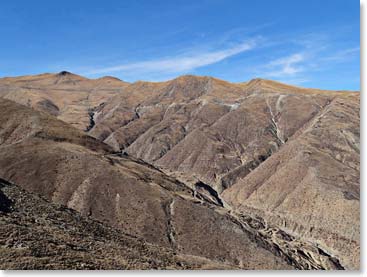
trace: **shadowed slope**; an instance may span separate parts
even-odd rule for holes
[[[12,184],[0,179],[0,195],[1,199],[0,210],[0,266],[1,270],[20,269],[105,269],[226,269],[235,268],[234,265],[214,263],[207,259],[201,257],[177,254],[168,249],[147,243],[143,240],[107,226],[90,218],[83,217],[78,213],[63,206],[53,204]],[[5,203],[9,204],[5,210]]]

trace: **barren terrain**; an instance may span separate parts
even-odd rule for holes
[[[360,242],[360,191],[359,92],[318,90],[291,86],[264,79],[255,79],[245,83],[231,83],[211,77],[184,76],[165,82],[145,82],[127,83],[111,77],[89,79],[67,72],[0,79],[0,178],[12,183],[2,186],[4,198],[17,203],[23,194],[52,213],[62,205],[78,212],[65,209],[65,217],[58,222],[44,221],[48,228],[39,235],[46,240],[59,224],[72,218],[72,226],[79,229],[85,220],[103,228],[102,239],[110,244],[129,238],[133,246],[108,248],[95,242],[84,254],[106,253],[106,260],[91,260],[90,266],[68,246],[63,254],[82,261],[89,268],[211,268],[274,269],[358,269]],[[22,252],[3,244],[0,264],[2,268],[66,268],[67,264],[49,257],[42,264],[31,252]],[[24,213],[21,201],[17,209],[2,213],[1,241],[7,241],[10,231],[32,229],[31,218],[38,218],[40,210]],[[82,240],[81,231],[77,234],[62,233],[58,239],[62,245],[69,240]],[[30,263],[9,263],[9,254],[30,257]],[[121,252],[121,260],[108,259],[115,251]],[[140,248],[151,249],[140,257],[138,253]],[[120,230],[127,236],[115,237],[116,230]],[[45,243],[37,242],[34,247],[48,247]],[[21,242],[25,238],[20,234],[17,238]]]

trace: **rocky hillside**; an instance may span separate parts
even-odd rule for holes
[[[237,266],[220,263],[214,263],[207,259],[201,257],[177,254],[171,250],[150,244],[143,240],[107,226],[90,218],[83,217],[78,213],[61,205],[53,204],[42,198],[26,191],[17,186],[0,179],[0,254],[0,269],[8,269],[131,269],[210,269],[215,268],[224,269],[233,268]]]
[[[223,192],[222,196],[231,206],[239,211],[258,215],[289,232],[317,243],[330,253],[339,257],[344,264],[352,268],[359,268],[360,230],[360,182],[359,99],[354,95],[346,97],[335,97],[298,131],[274,154],[245,177],[239,180],[231,187]]]
[[[143,238],[147,241],[176,251],[181,254],[199,256],[218,262],[232,264],[241,268],[253,269],[290,268],[298,266],[293,262],[289,261],[270,245],[266,245],[232,216],[229,210],[223,209],[221,202],[210,194],[210,190],[191,188],[140,160],[113,154],[105,144],[86,136],[81,132],[51,116],[33,110],[5,99],[0,99],[0,175],[4,179],[20,185],[29,192],[36,193],[57,204],[61,204],[80,212],[84,216],[90,216],[134,236]]]
[[[63,204],[119,228],[127,228],[131,234],[144,237],[151,242],[192,254],[223,261],[247,268],[284,267],[275,257],[269,264],[249,259],[249,251],[235,245],[251,242],[238,242],[236,225],[256,236],[254,249],[266,249],[296,268],[359,268],[359,196],[360,192],[359,175],[359,92],[333,91],[301,88],[261,79],[236,84],[209,77],[184,76],[165,82],[138,82],[130,84],[109,77],[93,80],[65,72],[54,74],[0,79],[0,96],[49,114],[41,114],[4,100],[0,100],[0,176],[45,196],[52,201]],[[268,233],[269,228],[292,238],[292,246]],[[247,228],[243,218],[263,224],[261,228]],[[79,131],[60,121],[54,120],[55,116],[77,127]],[[203,236],[209,229],[216,234],[211,238]],[[46,99],[47,105],[36,104]],[[223,234],[223,226],[231,226]],[[174,221],[166,220],[174,215]],[[261,250],[255,256],[262,257]]]

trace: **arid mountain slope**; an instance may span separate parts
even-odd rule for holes
[[[340,258],[343,264],[351,268],[359,268],[360,232],[360,191],[359,176],[360,172],[359,111],[359,98],[355,95],[341,97],[335,97],[309,122],[296,132],[281,149],[244,178],[228,189],[222,195],[227,202],[239,212],[257,214],[273,224],[277,225],[292,234],[296,234],[309,240],[317,243],[330,253]]]
[[[91,124],[90,115],[96,107],[105,102],[111,97],[120,93],[127,83],[113,77],[105,77],[91,80],[65,71],[55,74],[43,74],[39,75],[9,78],[0,78],[0,96],[45,112],[51,114],[68,123],[82,130],[89,129]]]
[[[219,261],[243,268],[283,269],[288,268],[312,268],[316,265],[325,268],[337,267],[328,256],[320,256],[321,261],[311,263],[307,260],[299,262],[297,257],[290,258],[274,246],[271,237],[266,244],[259,236],[256,230],[246,228],[227,210],[219,206],[205,189],[201,191],[190,188],[141,161],[111,154],[106,145],[88,137],[65,123],[50,116],[4,99],[0,99],[0,174],[2,178],[21,185],[27,191],[39,194],[54,202],[65,205],[93,218],[100,220],[129,234],[144,238],[149,242],[174,249],[180,253],[208,258],[215,263]]]
[[[57,117],[83,130],[90,129],[89,134],[110,145],[117,151],[124,151],[138,158],[166,169],[195,175],[201,180],[216,188],[219,192],[235,183],[236,179],[244,176],[275,151],[297,130],[317,113],[335,95],[344,93],[299,88],[261,79],[256,79],[246,83],[235,84],[209,77],[183,76],[171,81],[156,83],[147,82],[125,83],[109,78],[91,80],[69,73],[62,72],[58,74],[46,74],[34,76],[0,79],[0,95],[22,104],[30,99],[33,108],[54,114],[39,104],[41,98],[48,99],[64,112]],[[32,87],[31,91],[21,89]],[[87,103],[82,97],[88,98]]]
[[[37,165],[26,170],[35,178],[28,182],[30,186],[42,178],[38,168],[43,164],[46,170],[55,157],[60,156],[54,182],[57,186],[46,193],[49,198],[96,217],[107,219],[113,224],[119,224],[119,218],[110,206],[99,208],[95,205],[72,206],[80,202],[87,203],[91,200],[71,200],[75,190],[77,195],[86,195],[90,192],[99,194],[103,200],[117,194],[121,196],[137,189],[137,182],[150,192],[133,194],[132,198],[144,202],[150,197],[154,203],[164,203],[165,211],[160,213],[167,215],[167,208],[174,202],[175,216],[178,201],[158,196],[148,183],[163,184],[166,189],[188,200],[182,207],[199,197],[217,213],[228,213],[237,219],[257,216],[264,224],[292,236],[298,242],[309,243],[312,247],[340,262],[339,267],[359,269],[359,171],[359,92],[327,91],[295,87],[268,80],[255,79],[248,82],[235,84],[209,77],[183,76],[167,82],[139,82],[124,85],[119,92],[104,100],[90,114],[90,126],[88,134],[109,145],[101,144],[91,149],[84,141],[65,144],[47,139],[41,144],[35,142],[37,136],[31,136],[18,145],[26,145],[30,140],[33,147],[12,145],[3,163],[4,173],[16,183],[28,184],[13,167],[27,167],[30,162]],[[147,222],[132,232],[164,245],[172,245],[172,238],[161,240],[167,230],[157,224],[152,231]],[[107,186],[91,190],[88,183],[91,178],[97,183],[108,181],[133,183],[130,189],[123,192],[116,190],[106,196]],[[40,150],[15,157],[13,153],[26,153],[26,149],[33,149],[34,144],[48,147],[53,155],[45,157],[38,154]],[[288,257],[286,247],[301,250],[305,246],[290,246],[276,241],[276,247],[281,247],[281,255]],[[145,204],[155,215],[155,220],[160,217],[159,208]],[[139,182],[126,179],[125,175],[132,170]],[[183,234],[190,236],[194,231],[186,223]],[[138,212],[130,217],[123,218],[120,222],[132,222]],[[56,191],[69,184],[71,189],[61,193]],[[65,173],[72,169],[80,173],[70,176]],[[267,237],[267,241],[274,247],[274,238]],[[148,166],[145,162],[152,164],[162,172]],[[75,153],[79,153],[76,160],[83,160],[79,162],[73,160]],[[311,253],[305,257],[315,257],[315,250]],[[100,154],[115,151],[116,155]],[[124,207],[132,207],[135,200]],[[86,155],[85,148],[93,151]],[[11,167],[5,162],[12,159]],[[310,262],[320,266],[323,262]],[[75,137],[84,137],[81,132]],[[85,83],[96,81],[85,79]],[[95,175],[104,176],[96,180]],[[86,128],[77,125],[82,131]],[[21,130],[16,134],[27,133]],[[42,88],[47,91],[48,84]],[[69,115],[77,121],[74,114]],[[192,254],[201,255],[200,251]],[[39,95],[36,89],[34,95]],[[32,107],[41,110],[39,106]]]
[[[172,250],[147,243],[143,240],[107,226],[90,218],[83,217],[79,213],[60,205],[53,204],[12,184],[0,179],[0,270],[19,269],[143,269],[233,269],[237,266],[211,261],[201,257],[176,254]]]
[[[320,245],[333,255],[339,257],[347,268],[359,268],[360,227],[359,218],[359,156],[359,92],[327,91],[294,87],[267,80],[256,79],[244,84],[231,84],[213,78],[185,76],[165,83],[133,84],[126,88],[131,90],[128,98],[124,93],[116,96],[99,111],[95,126],[90,133],[114,147],[158,166],[168,173],[194,183],[200,180],[211,186],[219,193],[224,192],[224,201],[239,212],[255,213],[272,224],[284,227],[288,232]],[[114,130],[120,115],[128,115],[129,110],[131,115],[118,129],[107,136],[109,130]],[[145,99],[137,104],[133,100]],[[109,113],[118,110],[121,114]]]
[[[291,136],[322,109],[334,96],[342,93],[295,88],[269,81],[257,79],[245,84],[234,84],[208,77],[183,76],[171,81],[162,83],[135,83],[128,86],[123,93],[115,96],[96,113],[95,126],[89,133],[100,140],[103,140],[117,151],[123,151],[168,170],[196,175],[201,180],[211,185],[219,192],[235,183],[238,178],[243,177],[274,152]]]

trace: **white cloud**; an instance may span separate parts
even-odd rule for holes
[[[265,66],[269,71],[264,74],[265,75],[271,77],[285,77],[292,76],[303,71],[304,69],[301,63],[305,60],[305,54],[303,53],[297,53],[291,55],[274,60],[270,62]]]
[[[351,59],[357,57],[361,48],[357,47],[336,50],[328,48],[326,47],[319,47],[316,49],[302,49],[302,51],[272,60],[264,65],[258,67],[257,71],[259,76],[266,78],[271,78],[281,82],[298,85],[305,83],[310,83],[316,76],[317,72],[324,72],[339,63],[347,62]]]
[[[174,73],[187,72],[193,69],[216,63],[233,56],[255,48],[256,44],[256,40],[250,40],[232,47],[222,50],[220,50],[195,54],[189,53],[175,57],[164,58],[155,60],[142,61],[133,63],[129,63],[108,67],[98,68],[90,70],[84,73],[85,75],[103,74],[115,72],[132,72],[141,74],[142,73]]]

